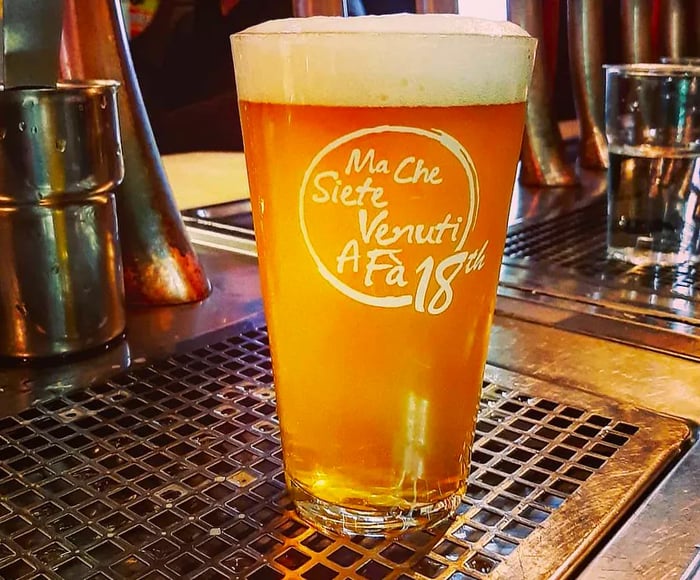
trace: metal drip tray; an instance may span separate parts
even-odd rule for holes
[[[546,293],[553,288],[553,295],[564,295],[606,303],[613,303],[658,313],[688,324],[700,324],[700,269],[695,265],[685,265],[674,267],[638,266],[606,258],[606,199],[597,199],[590,204],[553,218],[531,223],[525,222],[509,229],[504,252],[505,269],[502,284],[541,290]],[[569,279],[569,284],[561,284],[561,278]],[[559,283],[553,285],[555,278]]]
[[[296,519],[285,493],[267,337],[263,328],[117,376],[108,382],[42,402],[16,416],[0,419],[0,578],[185,578],[202,579],[249,578],[257,580],[297,577],[309,579],[352,578],[438,578],[465,579],[562,577],[571,574],[622,516],[684,448],[690,437],[689,427],[681,421],[614,403],[610,400],[488,367],[469,487],[455,521],[430,532],[406,533],[387,540],[362,537],[345,539],[323,535]]]

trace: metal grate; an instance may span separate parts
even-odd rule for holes
[[[292,576],[311,580],[337,578],[448,578],[459,580],[491,577],[534,578],[579,561],[617,517],[613,512],[637,498],[652,476],[675,456],[690,433],[685,423],[627,408],[581,393],[572,401],[570,391],[491,368],[485,382],[469,488],[456,519],[437,530],[406,533],[390,539],[329,537],[297,520],[285,493],[267,337],[263,328],[123,374],[103,384],[38,404],[16,416],[0,419],[0,578],[47,578],[195,578],[201,580],[232,578],[273,579]]]
[[[507,237],[504,254],[507,263],[521,262],[553,264],[589,281],[593,279],[604,285],[645,291],[654,294],[681,298],[694,302],[700,301],[700,271],[696,265],[686,265],[671,267],[637,266],[619,261],[606,259],[606,229],[607,211],[605,199],[600,199],[587,206],[555,218],[537,223],[528,224],[511,229]]]

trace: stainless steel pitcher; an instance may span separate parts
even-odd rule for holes
[[[114,193],[124,174],[116,103],[117,83],[106,81],[63,83],[51,88],[10,88],[0,91],[0,256],[0,357],[44,357],[78,352],[101,345],[119,336],[125,329],[124,289]]]

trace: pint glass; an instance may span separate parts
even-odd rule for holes
[[[404,15],[380,17],[294,19],[268,22],[231,37],[261,272],[264,308],[268,323],[287,484],[299,514],[322,529],[378,536],[392,530],[432,524],[452,514],[464,492],[510,202],[523,129],[526,95],[536,42],[515,25],[440,15]]]

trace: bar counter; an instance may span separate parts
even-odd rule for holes
[[[261,308],[256,260],[190,229],[195,246],[213,285],[212,295],[200,304],[130,310],[126,339],[108,349],[67,363],[39,367],[4,365],[0,381],[0,577],[15,578],[444,578],[680,578],[693,564],[700,541],[700,447],[694,442],[700,415],[700,388],[694,295],[675,303],[662,296],[647,310],[629,290],[592,278],[584,282],[543,266],[506,257],[493,328],[469,489],[456,519],[431,532],[400,534],[389,539],[332,537],[313,530],[294,516],[285,494],[266,334]],[[550,224],[594,205],[604,192],[601,175],[587,174],[583,188],[540,191],[517,188],[510,220],[511,242],[533,225]]]

